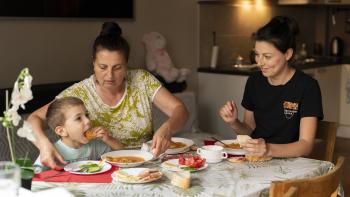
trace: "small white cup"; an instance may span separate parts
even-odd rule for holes
[[[222,161],[222,159],[229,157],[227,153],[223,151],[223,147],[222,146],[214,145],[208,145],[206,146],[202,146],[202,147],[197,149],[197,153],[202,157],[205,158],[207,163],[218,163]]]

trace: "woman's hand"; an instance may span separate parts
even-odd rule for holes
[[[267,156],[268,152],[268,147],[264,139],[262,138],[258,138],[260,139],[248,139],[246,143],[241,145],[243,149],[247,150],[249,153],[250,154],[260,156]]]
[[[227,101],[227,103],[220,109],[219,113],[223,120],[231,126],[237,121],[237,108],[235,102],[231,100],[232,101]]]
[[[51,168],[51,169],[58,170],[62,170],[64,165],[67,163],[57,150],[52,144],[53,143],[48,143],[41,147],[40,149],[40,159],[42,164]]]
[[[153,153],[155,157],[157,157],[162,153],[163,153],[167,150],[170,145],[171,137],[171,133],[167,124],[165,123],[157,130],[153,137],[152,143],[152,147],[151,148]]]

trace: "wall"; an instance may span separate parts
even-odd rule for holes
[[[0,18],[0,66],[1,70],[0,77],[0,88],[11,87],[20,69],[24,66],[28,66],[34,78],[33,84],[42,84],[84,79],[91,73],[91,48],[93,41],[99,32],[104,19],[45,19],[41,18],[33,19],[26,18],[18,19]],[[159,31],[165,36],[168,42],[168,51],[175,65],[189,68],[193,70],[192,74],[188,80],[189,88],[194,89],[196,85],[195,70],[198,64],[197,59],[198,54],[197,49],[198,44],[197,33],[197,0],[135,0],[135,19],[117,20],[123,29],[125,36],[130,43],[131,47],[131,57],[129,62],[131,66],[144,67],[144,48],[141,42],[142,35],[150,31]]]
[[[300,33],[297,38],[298,44],[305,42],[308,47],[308,51],[312,52],[312,47],[314,43],[320,43],[324,45],[326,25],[326,10],[324,7],[306,6],[279,6],[274,3],[267,4],[259,7],[253,6],[249,8],[240,6],[234,6],[220,3],[218,4],[202,4],[200,7],[200,66],[208,66],[210,62],[210,58],[212,42],[212,31],[216,31],[217,37],[217,43],[220,48],[218,63],[219,66],[228,66],[233,65],[238,55],[242,55],[247,63],[250,50],[254,47],[251,38],[252,33],[265,24],[273,17],[279,15],[287,15],[294,17],[298,22],[300,29]]]

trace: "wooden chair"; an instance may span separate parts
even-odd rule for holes
[[[336,197],[337,195],[338,188],[341,178],[344,160],[344,157],[339,157],[336,165],[334,169],[327,173],[323,175],[315,177],[300,179],[281,181],[273,181],[270,186],[269,195],[271,197],[281,197],[285,195],[288,190],[292,187],[296,187],[297,189],[295,196],[316,197],[330,197],[328,196]]]
[[[315,144],[312,152],[309,157],[311,158],[328,161],[333,162],[333,157],[336,139],[336,135],[338,126],[338,124],[334,122],[323,121],[319,121],[318,124],[316,135]]]
[[[298,188],[293,186],[289,188],[287,192],[282,196],[284,197],[297,197],[297,194]]]

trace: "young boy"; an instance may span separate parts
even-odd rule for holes
[[[115,150],[120,149],[124,146],[117,140],[109,135],[107,130],[103,127],[98,127],[92,128],[88,114],[83,102],[79,98],[73,97],[65,97],[63,98],[57,99],[49,105],[46,115],[47,122],[49,126],[61,139],[56,142],[55,145],[57,149],[68,163],[83,160],[99,160],[101,155],[106,152],[108,152],[112,149]],[[40,162],[40,154],[35,164],[43,166]],[[90,141],[91,136],[92,136],[98,139]]]

